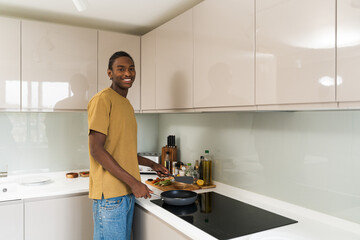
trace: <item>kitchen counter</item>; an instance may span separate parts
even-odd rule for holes
[[[250,192],[224,184],[216,182],[216,188],[203,190],[197,190],[198,193],[212,191],[264,209],[298,221],[298,223],[285,226],[241,237],[234,238],[238,240],[268,240],[272,239],[293,240],[360,240],[360,225],[291,204]],[[0,178],[0,190],[7,186],[8,191],[4,193],[0,191],[0,202],[19,199],[26,199],[61,196],[75,194],[84,194],[88,193],[88,178],[79,177],[74,179],[69,179],[65,177],[66,172],[56,172],[52,173],[41,173],[36,175],[52,179],[44,184],[32,185],[25,185],[21,184],[24,178],[32,175],[15,175],[4,178]],[[193,239],[202,240],[216,239],[215,238],[162,208],[153,203],[148,199],[137,199],[136,203],[171,226]],[[154,178],[154,175],[142,175],[142,182],[149,178]],[[149,186],[155,193],[160,194],[160,190]],[[83,170],[77,170],[72,172],[78,172]]]
[[[293,224],[260,232],[233,239],[240,240],[329,240],[360,240],[360,225],[314,211],[301,207],[264,196],[217,182],[215,182],[217,188],[202,190],[197,190],[198,193],[212,191],[269,211],[298,221],[298,223]],[[145,199],[137,199],[137,204],[175,228],[193,239],[204,240],[217,239],[195,227],[191,224],[174,215],[162,208]],[[149,178],[154,178],[154,175],[142,175],[142,182]],[[162,192],[154,187],[149,186],[155,193],[159,194]]]
[[[68,178],[65,176],[67,172],[79,172],[84,170],[77,170],[73,171],[44,173],[31,174],[15,175],[11,175],[4,178],[0,178],[0,202],[4,201],[20,199],[27,199],[47,197],[53,197],[66,195],[73,194],[84,194],[88,193],[89,189],[89,182],[88,177]],[[29,179],[29,177],[39,177],[44,179],[48,178],[50,180],[43,183],[35,184],[21,184],[25,179]],[[2,192],[3,188],[7,188],[7,192]]]

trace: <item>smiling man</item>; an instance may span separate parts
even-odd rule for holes
[[[88,105],[88,119],[90,162],[89,196],[93,201],[94,233],[94,239],[98,240],[103,239],[113,240],[114,239],[130,239],[135,199],[135,197],[142,198],[150,198],[152,191],[144,184],[140,181],[139,164],[151,167],[160,175],[169,173],[165,167],[150,160],[137,155],[137,125],[133,108],[129,101],[126,97],[135,79],[136,74],[134,61],[128,53],[121,51],[113,54],[110,59],[107,72],[112,83],[110,87],[103,90],[96,94],[90,101]]]

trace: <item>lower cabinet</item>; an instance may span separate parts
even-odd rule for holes
[[[135,205],[135,209],[133,227],[133,240],[150,240],[154,239],[161,240],[178,240],[191,239],[183,234],[160,219],[143,208],[138,205]]]
[[[24,224],[23,217],[23,201],[21,200],[14,200],[16,201],[12,201],[0,202],[0,239],[22,240],[24,236],[23,225]]]
[[[31,200],[25,200],[24,208],[25,240],[74,240],[88,240],[93,238],[92,202],[88,197],[88,195],[70,195],[66,196],[53,198],[42,198]]]

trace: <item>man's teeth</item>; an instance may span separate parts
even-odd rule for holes
[[[129,82],[132,80],[130,79],[124,79],[124,81]]]

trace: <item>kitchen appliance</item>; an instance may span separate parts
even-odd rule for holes
[[[165,191],[161,193],[161,198],[163,199],[166,204],[176,206],[182,206],[189,205],[193,203],[194,203],[197,198],[197,193],[192,191],[186,190],[168,190],[170,191]]]
[[[170,206],[161,199],[150,200],[155,204],[188,222],[198,228],[218,239],[230,239],[258,232],[291,224],[298,222],[288,218],[248,204],[214,192],[207,192],[205,193],[199,193],[196,200],[193,204],[196,205],[178,206]]]
[[[141,153],[138,153],[138,155],[149,159],[155,162],[156,163],[160,163],[161,157],[160,153],[154,153],[145,152]],[[156,172],[152,170],[153,169],[147,166],[139,165],[140,174],[156,174]]]

